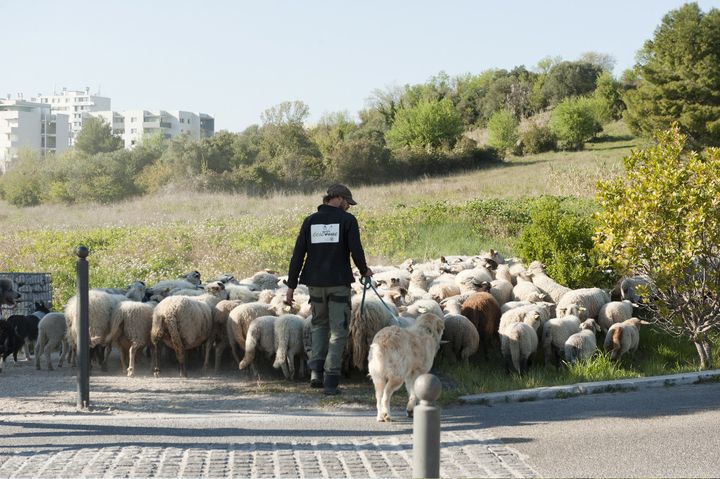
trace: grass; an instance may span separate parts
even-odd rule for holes
[[[122,286],[140,278],[150,283],[196,269],[207,279],[226,272],[242,279],[265,267],[285,271],[301,220],[317,206],[323,192],[309,194],[276,194],[263,198],[244,195],[174,192],[138,198],[111,205],[48,205],[19,209],[0,201],[1,240],[0,263],[5,271],[51,272],[53,280],[55,310],[59,310],[74,292],[75,245],[84,244],[90,247],[90,286]],[[523,157],[512,157],[492,167],[441,177],[428,177],[385,185],[351,186],[359,205],[353,209],[361,224],[363,241],[370,264],[398,264],[410,256],[420,261],[445,255],[477,253],[492,247],[506,255],[514,255],[514,242],[526,218],[528,201],[544,194],[578,198],[578,208],[591,206],[597,181],[622,174],[622,158],[644,143],[630,135],[622,123],[613,123],[581,152],[553,152]],[[497,356],[489,363],[476,359],[468,369],[439,360],[436,369],[444,385],[443,401],[452,401],[460,395],[599,380],[667,374],[697,370],[694,348],[685,341],[674,340],[645,328],[637,356],[615,366],[603,354],[589,362],[558,371],[542,367],[542,357],[527,376],[506,375]],[[372,388],[365,375],[348,380],[348,394],[337,400],[374,404]],[[401,392],[394,399],[399,405],[408,399]],[[273,385],[269,390],[283,389]]]

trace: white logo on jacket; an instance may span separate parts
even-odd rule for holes
[[[339,243],[339,224],[313,224],[311,227],[311,244],[326,243]]]

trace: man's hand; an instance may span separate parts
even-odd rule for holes
[[[288,288],[286,294],[286,302],[288,305],[292,305],[294,300],[294,289]]]
[[[372,277],[374,273],[370,267],[369,266],[366,270],[365,274],[362,276],[371,277]]]

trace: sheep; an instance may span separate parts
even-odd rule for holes
[[[491,260],[495,262],[497,266],[505,263],[505,259],[503,255],[491,248],[488,252],[484,252],[479,255],[480,258],[486,258]]]
[[[248,329],[245,345],[245,354],[242,360],[239,364],[239,369],[242,370],[250,366],[254,375],[257,377],[258,373],[254,363],[255,357],[258,351],[264,352],[269,359],[277,351],[278,347],[275,334],[275,323],[278,318],[275,316],[261,316],[252,321]]]
[[[576,361],[580,360],[589,359],[593,355],[597,348],[596,337],[596,331],[600,331],[600,327],[594,319],[590,318],[585,321],[580,325],[581,331],[570,336],[566,341],[564,346],[565,360],[571,364],[575,364]]]
[[[458,295],[447,298],[441,301],[440,305],[445,313],[446,314],[455,314],[460,315],[461,313],[462,303],[471,295],[475,293],[469,292],[467,293]]]
[[[544,299],[548,298],[545,292],[532,282],[529,277],[523,274],[521,274],[516,277],[516,283],[513,289],[513,299],[519,301],[528,301],[532,297],[534,298],[540,296]]]
[[[436,280],[429,286],[428,292],[431,298],[437,302],[439,302],[447,298],[460,294],[462,292],[459,286],[453,281]]]
[[[622,322],[633,317],[633,309],[638,306],[629,300],[624,300],[622,301],[612,301],[603,305],[600,309],[597,318],[599,326],[606,333],[612,324]]]
[[[376,286],[390,288],[398,287],[408,289],[410,284],[411,273],[406,270],[404,271],[398,268],[394,268],[381,272],[376,271],[377,266],[373,266],[372,269],[374,273],[372,279]]]
[[[461,310],[461,314],[469,319],[477,329],[482,346],[485,359],[489,359],[489,351],[491,343],[494,342],[499,345],[499,336],[498,329],[500,321],[500,306],[492,295],[487,292],[478,292],[471,295],[462,305]]]
[[[257,301],[259,296],[260,292],[256,291],[252,291],[249,287],[245,285],[224,283],[229,300],[239,300],[245,303]]]
[[[51,355],[60,345],[62,349],[58,364],[61,368],[68,353],[68,344],[66,336],[67,326],[65,314],[56,312],[53,313],[47,313],[40,321],[38,325],[38,338],[35,347],[35,361],[36,369],[41,370],[41,358],[43,354],[47,357],[47,370],[53,370]]]
[[[258,290],[271,289],[273,290],[279,288],[279,278],[276,272],[267,269],[255,273],[252,277],[246,278],[239,282],[242,284],[249,285],[250,287]]]
[[[538,336],[536,330],[529,324],[522,322],[512,324],[500,334],[501,344],[501,349],[506,371],[510,373],[511,369],[521,374],[528,372],[531,358],[533,354],[537,351],[538,343]]]
[[[111,317],[113,309],[121,302],[128,298],[123,295],[116,295],[93,289],[88,292],[88,312],[89,342],[90,354],[96,356],[103,372],[107,370],[107,360],[111,351],[111,344],[105,341],[111,329]],[[78,323],[77,312],[77,296],[72,296],[64,309],[67,327],[66,334],[69,345],[72,365],[75,366],[75,352],[77,348],[77,329]]]
[[[640,333],[639,329],[640,325],[644,325],[651,324],[646,321],[635,318],[631,318],[620,323],[616,323],[610,326],[604,340],[604,349],[610,352],[610,359],[614,361],[619,361],[623,354],[630,352],[633,356],[639,345]]]
[[[621,280],[620,287],[620,299],[623,300],[627,299],[636,304],[646,303],[648,299],[647,295],[643,297],[638,289],[640,287],[645,289],[645,294],[653,295],[654,286],[652,281],[647,275],[638,275],[634,276],[626,277]]]
[[[428,294],[429,284],[429,280],[427,276],[424,271],[418,270],[411,273],[408,288],[408,293],[412,295],[417,297],[421,297]]]
[[[205,364],[207,365],[212,342],[213,324],[217,303],[226,298],[224,285],[220,282],[213,282],[205,286],[206,294],[199,296],[170,296],[162,300],[154,309],[151,333],[151,340],[153,347],[154,376],[158,377],[160,372],[157,346],[161,340],[175,351],[181,376],[188,377],[185,362],[185,351],[205,344],[206,348]]]
[[[127,377],[134,377],[136,352],[151,344],[151,332],[155,302],[122,301],[112,310],[110,331],[105,341],[108,345],[115,341],[120,347],[120,357],[123,369],[125,366],[124,355],[128,355],[127,370]]]
[[[569,291],[562,296],[557,304],[557,316],[562,317],[568,313],[568,308],[571,304],[575,304],[580,307],[585,308],[588,318],[592,318],[597,319],[600,308],[605,304],[610,302],[610,297],[607,292],[599,288],[582,288]]]
[[[531,278],[532,282],[551,297],[553,302],[557,304],[564,294],[572,290],[571,289],[558,283],[546,274],[544,266],[540,261],[533,261],[529,266],[527,270],[527,275]]]
[[[396,318],[397,312],[393,305],[384,305],[378,297],[374,295],[366,295],[364,307],[361,312],[361,305],[362,299],[361,295],[354,295],[351,300],[351,314],[348,326],[348,333],[346,345],[346,353],[345,368],[352,366],[364,372],[370,346],[376,333],[384,327],[399,324]]]
[[[546,302],[531,303],[514,308],[502,313],[498,329],[500,334],[514,323],[523,322],[532,326],[535,331],[540,334],[540,327],[550,319],[555,316],[555,307],[554,303]]]
[[[469,357],[476,353],[479,347],[479,333],[475,327],[469,319],[459,314],[445,314],[443,318],[444,319],[445,327],[442,338],[443,342],[441,348],[445,356],[462,362],[465,366],[469,366]]]
[[[497,301],[500,306],[501,306],[513,299],[513,287],[512,283],[506,280],[500,279],[496,279],[490,282],[491,287],[489,291]]]
[[[402,315],[407,317],[416,318],[423,314],[430,312],[441,318],[444,314],[440,305],[438,302],[432,299],[419,299],[405,307],[402,312]]]
[[[227,325],[230,313],[239,306],[246,303],[240,300],[223,299],[216,304],[213,319],[213,331],[212,336],[213,340],[212,347],[215,351],[214,368],[215,375],[219,374],[221,363],[222,354],[229,343],[229,337],[227,333]],[[209,366],[209,357],[206,353],[204,368],[207,369]]]
[[[286,379],[292,380],[295,376],[295,367],[296,359],[300,360],[300,377],[304,377],[305,373],[305,364],[304,339],[303,341],[305,323],[304,319],[300,316],[292,314],[285,314],[278,317],[274,323],[274,338],[277,345],[275,352],[274,368],[281,368]]]
[[[252,322],[257,318],[262,316],[275,315],[275,309],[269,304],[261,302],[251,302],[242,304],[236,307],[229,313],[226,325],[227,335],[235,362],[239,364],[241,360],[237,349],[238,345],[244,350],[246,342],[247,332]]]
[[[549,320],[544,324],[542,333],[543,339],[542,343],[544,349],[546,366],[550,366],[551,362],[551,358],[554,358],[558,370],[565,350],[565,343],[569,337],[580,331],[580,326],[581,322],[580,318],[574,315],[567,315],[563,317],[553,318]]]
[[[460,293],[471,291],[478,291],[480,288],[482,283],[485,282],[490,283],[494,279],[491,273],[486,268],[480,267],[470,269],[466,269],[458,273],[455,278],[455,282],[460,289]]]
[[[495,279],[503,279],[508,281],[515,285],[517,284],[517,277],[522,274],[525,275],[526,269],[521,261],[511,258],[504,263],[499,265],[495,272]]]

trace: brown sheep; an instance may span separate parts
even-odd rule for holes
[[[499,348],[500,341],[499,334],[499,328],[501,313],[500,307],[496,299],[489,292],[477,292],[468,297],[462,305],[460,313],[471,321],[478,331],[485,359],[489,359],[489,351],[492,343],[496,344]]]

